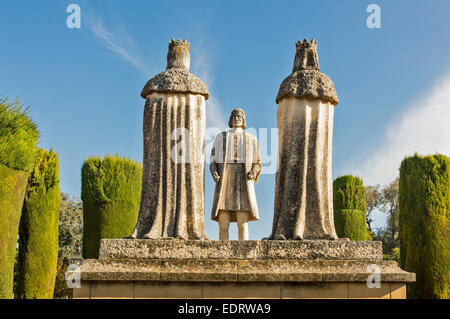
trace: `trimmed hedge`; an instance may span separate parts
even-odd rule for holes
[[[334,216],[334,221],[337,235],[341,238],[348,238],[351,240],[360,241],[367,240],[368,236],[366,218],[366,209],[365,188],[362,181],[359,177],[355,177],[351,175],[345,175],[335,179],[333,183],[333,194]]]
[[[32,169],[35,159],[35,150],[39,134],[36,124],[28,117],[28,109],[24,109],[19,103],[9,103],[7,99],[0,99],[0,216],[1,220],[0,225],[0,299],[9,298],[13,298],[13,289],[14,267],[16,251],[17,237],[22,206],[27,183],[28,171]]]
[[[39,135],[36,124],[30,118],[28,114],[29,109],[24,107],[17,102],[11,103],[6,99],[0,99],[0,164],[17,170],[21,170],[29,172],[34,166],[36,149],[36,145]]]
[[[132,232],[136,224],[138,216],[141,192],[142,176],[142,165],[127,158],[121,158],[117,156],[106,156],[102,159],[99,157],[90,157],[84,163],[82,169],[82,185],[81,198],[83,202],[83,258],[98,258],[100,241],[103,238],[118,238],[129,236]]]
[[[339,238],[348,238],[354,241],[363,241],[368,240],[367,228],[365,211],[357,210],[352,210],[340,209],[334,211],[334,220],[335,224],[336,232]]]
[[[60,202],[59,171],[58,155],[51,150],[38,149],[35,165],[28,180],[28,184],[23,207],[19,230],[19,270],[17,286],[17,294],[18,298],[35,299],[53,299],[58,257],[58,229]]]
[[[1,219],[0,226],[0,299],[13,299],[13,293],[14,268],[16,252],[17,237],[22,206],[27,183],[28,173],[24,171],[15,170],[0,164],[0,215]]]
[[[438,154],[430,156],[421,156],[417,155],[403,159],[400,169],[399,200],[400,209],[399,220],[400,260],[401,266],[404,270],[416,273],[416,283],[407,285],[407,293],[409,298],[439,298],[446,299],[450,298],[450,158]]]

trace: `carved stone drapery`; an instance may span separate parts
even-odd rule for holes
[[[204,139],[206,118],[205,117],[205,101],[208,97],[208,91],[206,85],[199,79],[188,72],[190,62],[189,57],[189,42],[172,40],[169,44],[168,61],[167,70],[159,74],[147,82],[140,96],[146,99],[143,130],[144,137],[143,174],[142,192],[139,216],[136,226],[131,238],[147,238],[156,239],[161,238],[206,239],[204,227]]]
[[[333,212],[332,174],[331,169],[333,120],[334,106],[338,101],[333,82],[325,75],[320,72],[316,48],[317,43],[313,39],[310,43],[306,41],[297,43],[297,50],[292,74],[282,82],[277,98],[279,138],[278,166],[276,176],[275,205],[273,227],[270,239],[337,239],[334,225]]]

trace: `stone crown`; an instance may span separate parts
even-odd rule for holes
[[[303,42],[300,40],[296,42],[296,46],[297,50],[302,50],[306,48],[310,48],[317,49],[317,42],[315,39],[311,39],[311,40],[309,43],[306,38],[305,40],[304,38]]]
[[[284,97],[291,97],[300,98],[305,97],[315,99],[319,99],[331,102],[334,105],[338,104],[338,98],[335,89],[334,84],[328,76],[320,72],[318,55],[317,50],[317,41],[313,39],[309,41],[305,39],[301,41],[296,42],[296,51],[292,73],[284,80],[280,86],[276,100],[278,104]]]
[[[190,65],[190,43],[186,41],[172,39],[169,43],[169,46],[167,56],[167,67],[165,71],[158,74],[147,82],[141,93],[142,98],[147,99],[150,94],[155,93],[182,93],[199,94],[204,96],[206,101],[208,99],[209,95],[206,85],[198,78],[194,75],[188,72]]]
[[[190,43],[185,39],[182,41],[179,37],[176,41],[173,37],[171,41],[169,41],[169,50],[172,49],[176,46],[181,46],[185,48],[189,51],[190,51]]]
[[[186,40],[182,41],[180,39],[176,40],[172,39],[169,43],[167,58],[167,69],[176,68],[183,69],[188,71],[190,67],[190,44]]]
[[[309,43],[305,38],[303,42],[299,41],[296,44],[296,53],[295,57],[294,62],[293,72],[300,70],[315,70],[320,71],[317,50],[317,40],[312,39]]]

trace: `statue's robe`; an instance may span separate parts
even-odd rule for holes
[[[216,171],[221,178],[216,184],[214,198],[211,215],[212,220],[218,221],[218,216],[221,209],[230,212],[230,222],[236,222],[236,211],[248,211],[248,221],[259,220],[259,215],[254,186],[254,183],[258,180],[261,169],[261,163],[258,143],[256,137],[244,131],[238,133],[233,130],[220,133],[216,138],[211,153],[210,170],[213,175]],[[239,139],[238,145],[233,146],[232,142],[235,136],[240,134]],[[255,177],[254,181],[246,177],[249,172],[252,172]],[[233,209],[233,207],[246,207],[243,209]],[[236,186],[234,183],[240,183]],[[237,155],[234,155],[235,150]]]
[[[207,239],[204,228],[204,141],[205,119],[205,97],[199,94],[179,93],[152,93],[147,97],[145,106],[143,132],[144,136],[143,175],[142,191],[139,217],[132,238],[148,238],[152,239],[163,238],[198,239]]]
[[[274,219],[271,239],[337,239],[334,226],[333,207],[331,160],[332,151],[331,146],[334,105],[317,100],[289,98],[284,98],[280,103],[278,110],[279,143],[278,164],[276,176],[276,190],[274,206]]]
[[[278,157],[275,192],[274,215],[272,234],[269,238],[274,239],[324,239],[333,240],[338,239],[335,230],[333,208],[332,163],[332,141],[334,106],[338,104],[338,99],[333,82],[328,76],[320,72],[316,40],[309,42],[305,39],[296,43],[296,50],[293,71],[281,84],[276,101],[279,105],[277,113],[277,120],[279,132]]]

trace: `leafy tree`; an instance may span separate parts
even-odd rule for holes
[[[367,225],[369,232],[373,232],[372,228],[372,224],[373,220],[371,216],[372,212],[381,205],[382,199],[382,194],[381,189],[380,191],[381,186],[377,184],[378,185],[370,185],[366,187],[366,201],[367,205],[366,212],[366,219]]]
[[[396,241],[395,246],[398,247],[399,218],[399,176],[392,182],[383,188],[382,193],[382,199],[381,208],[387,215],[387,228],[390,233],[391,238],[392,238]]]
[[[61,193],[61,201],[59,225],[59,245],[58,256],[57,275],[54,296],[56,298],[72,298],[72,289],[68,288],[66,283],[65,272],[74,255],[80,255],[81,253],[83,222],[82,217],[82,203],[78,198],[72,197],[65,193]]]
[[[397,260],[397,253],[393,250],[399,247],[398,233],[399,231],[399,178],[397,177],[394,181],[389,184],[382,187],[379,185],[368,186],[366,195],[367,205],[366,214],[369,228],[372,229],[370,223],[373,221],[370,217],[372,212],[377,208],[387,215],[387,226],[385,227],[372,230],[373,234],[373,240],[381,241],[383,245],[383,252],[385,255],[386,259],[390,259]]]

